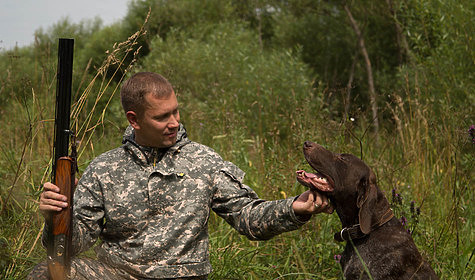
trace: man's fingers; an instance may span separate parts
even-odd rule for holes
[[[67,206],[67,203],[60,205],[55,205],[54,201],[51,201],[50,204],[40,204],[40,208],[39,206],[40,211],[46,212],[50,212],[53,211],[58,212],[62,210],[63,208]]]
[[[323,212],[331,214],[333,212],[333,208],[330,203],[328,199],[325,195],[318,192],[314,190],[307,190],[298,197],[294,202],[292,206],[296,214],[306,215],[313,214],[317,214]]]
[[[330,214],[333,212],[333,207],[330,202],[328,198],[328,197],[322,195],[321,197],[322,201],[322,207],[320,208],[321,212],[327,213]]]
[[[41,199],[47,199],[59,201],[67,201],[67,197],[59,193],[52,191],[47,191],[43,192],[40,198]]]
[[[60,192],[60,188],[57,186],[49,182],[48,182],[43,185],[44,192],[50,191],[58,193]]]
[[[40,197],[39,209],[46,218],[47,213],[52,211],[56,212],[60,211],[68,206],[67,197],[59,193],[60,189],[56,185],[49,183],[45,183],[43,186],[44,190]]]
[[[67,200],[65,196],[56,193],[50,192],[46,192],[48,193],[43,193],[43,194],[40,199],[40,209],[42,205],[49,206],[49,205],[54,206],[63,207],[67,207]]]
[[[314,200],[316,205],[317,205],[321,206],[323,203],[323,198],[320,194],[316,193],[315,196]]]
[[[327,197],[324,197],[323,200],[322,205],[321,212],[329,214],[332,214],[334,210],[334,208],[333,206]]]
[[[323,212],[327,213],[331,213],[334,211],[328,208],[332,208],[327,197],[317,192],[315,192],[314,195],[314,203],[313,201],[314,207],[314,214]],[[330,211],[332,212],[327,212]]]

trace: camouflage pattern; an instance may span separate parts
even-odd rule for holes
[[[81,178],[74,194],[73,241],[74,255],[84,251],[94,244],[99,237],[103,242],[95,248],[99,260],[110,266],[140,278],[166,278],[207,275],[212,271],[209,259],[208,221],[211,209],[224,219],[240,233],[253,240],[265,240],[283,232],[297,229],[305,222],[298,219],[292,209],[293,198],[276,201],[266,201],[259,199],[256,193],[243,183],[244,172],[232,163],[224,161],[215,151],[208,147],[188,140],[184,127],[180,125],[177,142],[174,146],[166,150],[142,147],[134,142],[134,133],[131,127],[126,130],[122,146],[101,155],[92,161]],[[44,231],[43,240],[49,234]]]
[[[143,278],[135,277],[122,270],[113,268],[100,261],[88,258],[74,258],[71,262],[71,267],[70,280],[89,280],[93,279],[110,280],[134,280],[151,279],[149,278]],[[34,267],[26,279],[29,280],[50,280],[46,262],[42,262]],[[172,278],[175,280],[206,280],[208,276],[197,276],[195,277]]]

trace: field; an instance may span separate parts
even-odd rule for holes
[[[120,145],[122,134],[127,125],[119,101],[120,83],[132,73],[139,71],[153,71],[161,73],[171,81],[177,93],[182,121],[187,129],[190,139],[212,147],[225,159],[234,163],[246,172],[245,182],[263,199],[274,200],[298,195],[306,189],[295,180],[295,171],[299,169],[311,170],[303,157],[302,145],[307,139],[319,143],[332,151],[352,153],[362,158],[377,174],[379,187],[384,191],[397,217],[404,221],[422,254],[442,279],[471,279],[475,276],[473,255],[475,250],[473,225],[474,219],[475,121],[473,111],[473,44],[470,31],[474,26],[460,25],[473,15],[462,8],[457,21],[453,18],[432,31],[457,30],[460,37],[448,35],[438,48],[420,50],[423,43],[412,45],[415,59],[390,71],[374,67],[377,93],[379,124],[375,126],[363,62],[356,63],[360,70],[354,81],[351,99],[346,99],[348,87],[330,86],[323,73],[318,73],[302,59],[306,49],[283,47],[284,43],[263,50],[259,33],[239,21],[203,22],[187,29],[169,29],[166,37],[146,37],[153,28],[138,27],[116,43],[105,42],[107,52],[101,49],[101,60],[88,60],[93,49],[86,42],[108,38],[111,27],[75,34],[89,40],[77,40],[74,72],[72,126],[77,135],[79,151],[79,176],[93,158],[103,152]],[[54,39],[50,44],[3,52],[0,63],[5,70],[0,79],[0,118],[2,126],[0,147],[0,279],[24,279],[33,266],[45,258],[46,253],[40,242],[43,219],[38,210],[38,200],[42,184],[50,179],[53,136],[56,57]],[[341,229],[337,215],[318,214],[299,230],[282,234],[268,241],[248,241],[212,212],[209,224],[213,270],[209,279],[343,279],[338,259],[344,245],[333,240],[333,234]],[[431,6],[433,14],[444,12]],[[149,38],[143,49],[143,38]],[[150,26],[157,23],[147,18]],[[92,250],[84,254],[94,256]]]

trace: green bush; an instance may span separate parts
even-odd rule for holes
[[[319,107],[320,97],[312,88],[312,81],[309,77],[309,68],[295,58],[299,56],[288,50],[283,52],[260,50],[257,36],[238,23],[226,23],[228,24],[198,26],[187,32],[173,32],[164,40],[158,37],[152,42],[150,55],[141,66],[143,70],[159,72],[168,77],[175,86],[183,107],[184,121],[195,127],[204,122],[196,118],[206,111],[214,115],[206,117],[216,120],[219,125],[214,128],[205,128],[203,135],[213,135],[226,134],[236,130],[246,131],[247,137],[255,135],[279,135],[283,139],[290,137],[292,133],[289,129],[294,113],[290,108],[299,107],[299,103],[311,98],[315,105]],[[241,120],[255,120],[245,123]],[[204,141],[209,143],[205,136]]]

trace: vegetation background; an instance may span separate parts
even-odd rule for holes
[[[0,148],[0,279],[24,279],[34,265],[45,258],[45,251],[39,243],[43,221],[37,203],[42,183],[50,179],[58,37],[75,38],[73,126],[78,135],[80,174],[94,156],[119,145],[127,123],[121,110],[118,93],[121,82],[136,71],[153,71],[164,74],[174,84],[181,106],[182,119],[192,140],[208,145],[247,172],[246,181],[262,198],[271,200],[296,195],[305,190],[295,180],[296,169],[310,169],[303,157],[301,146],[305,140],[315,141],[334,151],[349,152],[362,157],[377,173],[380,188],[384,190],[398,217],[404,222],[422,253],[442,279],[474,279],[474,185],[473,177],[475,156],[474,83],[474,22],[475,2],[468,0],[387,0],[383,1],[299,0],[217,0],[195,1],[136,0],[130,2],[127,17],[113,25],[103,26],[100,20],[75,23],[63,20],[45,30],[37,30],[34,45],[0,52],[0,116],[2,127]],[[300,230],[283,234],[265,242],[248,241],[213,214],[210,225],[212,263],[214,270],[209,279],[342,279],[338,258],[344,244],[333,241],[333,233],[341,228],[337,215],[318,215]]]

